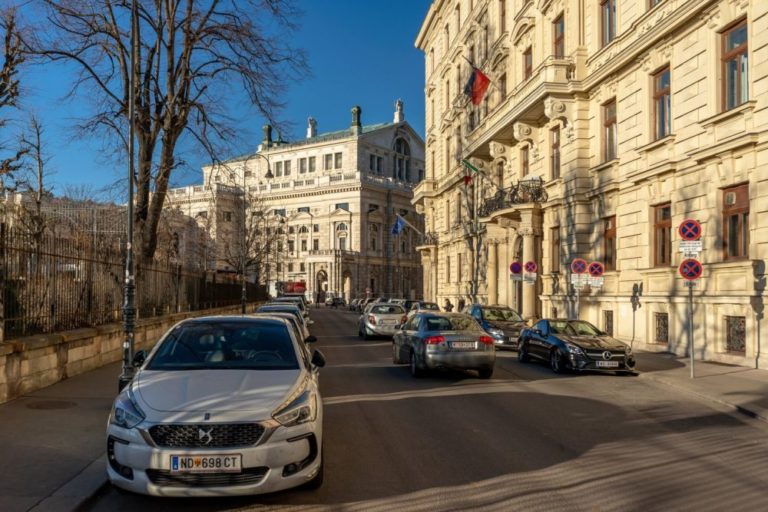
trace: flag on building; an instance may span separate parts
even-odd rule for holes
[[[469,79],[464,88],[463,93],[469,97],[473,105],[479,105],[482,101],[485,94],[490,84],[490,79],[478,68],[472,65],[472,72],[470,75]]]
[[[465,159],[462,159],[461,162],[465,169],[464,183],[466,187],[471,183],[475,174],[480,174],[480,170]]]
[[[391,229],[391,234],[398,235],[403,232],[406,226],[406,222],[400,215],[396,215],[396,219],[394,224]]]

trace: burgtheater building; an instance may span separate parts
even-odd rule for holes
[[[238,246],[244,228],[237,211],[244,189],[248,203],[246,215],[269,216],[271,220],[265,238],[270,245],[262,279],[274,290],[274,283],[305,283],[307,296],[314,298],[330,294],[348,299],[363,296],[422,297],[420,264],[416,248],[422,236],[409,226],[397,236],[390,233],[398,214],[419,231],[423,231],[423,219],[412,206],[413,188],[424,178],[424,142],[405,120],[402,101],[395,103],[394,121],[363,126],[361,107],[353,107],[351,125],[344,130],[318,134],[316,120],[309,118],[306,138],[294,141],[274,140],[271,126],[265,126],[263,140],[255,153],[234,158],[224,163],[203,167],[204,184],[169,191],[167,207],[179,207],[191,216],[209,220],[217,270],[239,272],[223,256],[228,246]],[[268,168],[274,177],[267,178]]]
[[[689,217],[702,223],[702,273],[693,290],[694,355],[699,358],[759,367],[768,365],[759,341],[768,339],[764,318],[765,260],[768,250],[768,1],[754,0],[434,0],[415,42],[425,55],[426,95],[426,178],[415,188],[414,205],[425,213],[430,239],[420,247],[426,296],[439,302],[467,295],[473,276],[478,276],[478,301],[511,305],[528,317],[580,317],[641,348],[687,354],[687,289],[678,269],[682,259],[678,226]],[[605,264],[604,284],[575,291],[571,284],[571,262],[577,258]],[[467,59],[488,75],[492,84],[479,106],[473,106],[462,92],[471,70]],[[511,280],[508,268],[513,261],[538,263],[535,285]],[[481,171],[465,186],[462,157]],[[480,251],[471,252],[472,240],[479,240]]]

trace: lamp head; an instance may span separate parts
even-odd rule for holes
[[[270,168],[268,166],[267,173],[265,174],[265,178],[268,179],[273,179],[274,177]]]

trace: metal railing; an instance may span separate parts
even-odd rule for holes
[[[0,325],[6,339],[37,334],[49,333],[119,322],[122,314],[123,288],[125,257],[118,237],[83,237],[55,238],[51,236],[35,236],[6,229],[4,225],[0,225],[0,291],[2,295],[4,318]],[[185,268],[172,262],[152,262],[137,266],[137,309],[139,318],[158,316],[176,312],[197,310],[234,305],[240,303],[241,287],[238,274],[225,275]],[[258,300],[266,297],[266,290],[248,282],[248,300]]]
[[[527,179],[521,180],[508,188],[499,190],[492,196],[484,200],[478,211],[479,217],[486,217],[499,210],[510,208],[518,204],[537,203],[542,203],[548,201],[548,195],[544,187],[543,180],[538,178]]]

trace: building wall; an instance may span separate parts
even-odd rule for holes
[[[452,230],[446,216],[457,191],[464,186],[457,156],[468,158],[487,173],[478,186],[486,198],[499,190],[490,181],[508,190],[522,178],[523,150],[529,150],[529,175],[542,177],[548,200],[506,206],[481,219],[486,271],[482,276],[477,299],[528,308],[529,316],[577,316],[613,330],[617,336],[646,348],[686,353],[686,288],[676,269],[682,260],[676,228],[687,217],[703,223],[703,275],[694,291],[695,353],[709,359],[748,365],[759,364],[759,340],[767,334],[762,320],[766,235],[762,212],[766,209],[768,142],[768,4],[757,0],[709,0],[617,1],[615,38],[602,45],[600,2],[559,1],[490,1],[437,1],[432,4],[416,43],[426,53],[426,180],[415,189],[414,202],[440,237],[437,244],[420,247],[433,300],[456,299],[458,282],[444,271],[467,237]],[[732,108],[724,107],[723,33],[745,18],[747,22],[748,44],[747,100]],[[603,289],[587,289],[577,298],[569,283],[569,263],[578,256],[591,261],[605,261],[605,221],[616,217],[616,269],[606,271]],[[724,207],[726,188],[748,184],[748,246],[745,258],[725,258]],[[654,129],[653,76],[668,65],[671,79],[671,134],[657,138]],[[494,82],[478,112],[462,99],[461,90],[470,70],[465,60],[474,45],[477,64]],[[668,264],[655,264],[654,207],[667,203],[671,206],[672,255]],[[517,292],[505,268],[518,256],[536,259],[540,266],[538,285]],[[615,99],[618,158],[606,158],[605,104]],[[566,25],[564,58],[554,58],[553,23],[562,13]],[[747,348],[742,352],[728,349],[727,323],[744,333]],[[553,131],[560,130],[560,173],[553,176]],[[524,51],[532,48],[531,77],[524,77]],[[641,308],[632,310],[632,291],[642,286]],[[668,319],[667,340],[655,342],[664,329],[660,314]],[[533,240],[528,251],[517,249],[526,239]],[[462,21],[456,24],[456,6],[461,5]],[[559,255],[560,266],[553,266],[553,250]],[[554,233],[559,234],[560,245],[553,248]],[[490,42],[484,51],[486,26]],[[507,7],[502,27],[501,5]],[[450,39],[445,38],[445,24],[449,25]],[[504,170],[497,180],[497,165]]]

